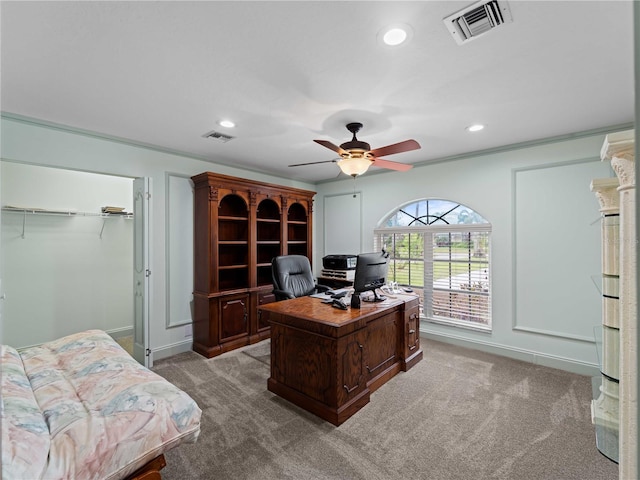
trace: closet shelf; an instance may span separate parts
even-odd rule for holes
[[[99,233],[99,238],[102,239],[102,235],[108,218],[112,218],[119,217],[127,219],[133,219],[133,213],[105,213],[101,212],[97,213],[93,212],[80,212],[72,210],[55,210],[35,208],[28,208],[8,206],[1,207],[3,212],[18,213],[23,215],[21,238],[25,239],[26,215],[45,216],[72,217],[98,217],[103,218],[102,227]]]
[[[81,216],[106,218],[111,217],[120,217],[129,219],[133,218],[133,214],[129,213],[124,214],[116,213],[88,212],[83,212],[72,210],[55,210],[35,208],[27,208],[4,206],[1,211],[8,212],[35,215],[63,216],[70,217],[77,217]]]

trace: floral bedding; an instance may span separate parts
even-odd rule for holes
[[[123,479],[157,456],[182,443],[196,441],[200,430],[201,410],[188,395],[158,375],[139,364],[102,330],[90,330],[19,351],[7,345],[0,346],[0,420],[2,427],[2,479]]]

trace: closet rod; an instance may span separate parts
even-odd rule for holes
[[[132,219],[134,214],[122,214],[100,213],[87,212],[65,211],[59,211],[39,209],[32,209],[9,207],[2,207],[2,211],[14,213],[22,213],[23,215],[21,239],[25,239],[26,223],[26,214],[48,216],[55,216],[74,217],[78,216],[93,217],[99,217],[103,218],[102,226],[99,234],[99,238],[102,239],[103,232],[108,218],[112,218],[119,217],[127,219]]]

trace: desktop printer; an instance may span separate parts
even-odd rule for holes
[[[323,258],[323,268],[329,270],[351,270],[356,269],[357,255],[328,255]]]

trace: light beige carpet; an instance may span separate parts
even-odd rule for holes
[[[133,336],[127,336],[123,337],[115,338],[116,342],[122,347],[132,356],[133,356]]]
[[[336,427],[268,392],[266,387],[270,369],[265,360],[269,340],[209,360],[190,352],[156,362],[154,370],[190,394],[203,410],[201,436],[196,444],[180,446],[166,454],[168,466],[163,470],[163,480],[204,479],[308,480],[483,479],[539,479],[575,480],[618,479],[618,466],[597,452],[593,425],[590,421],[591,378],[432,341],[423,340],[424,360],[408,372],[400,373],[372,395],[371,402],[341,426]]]

